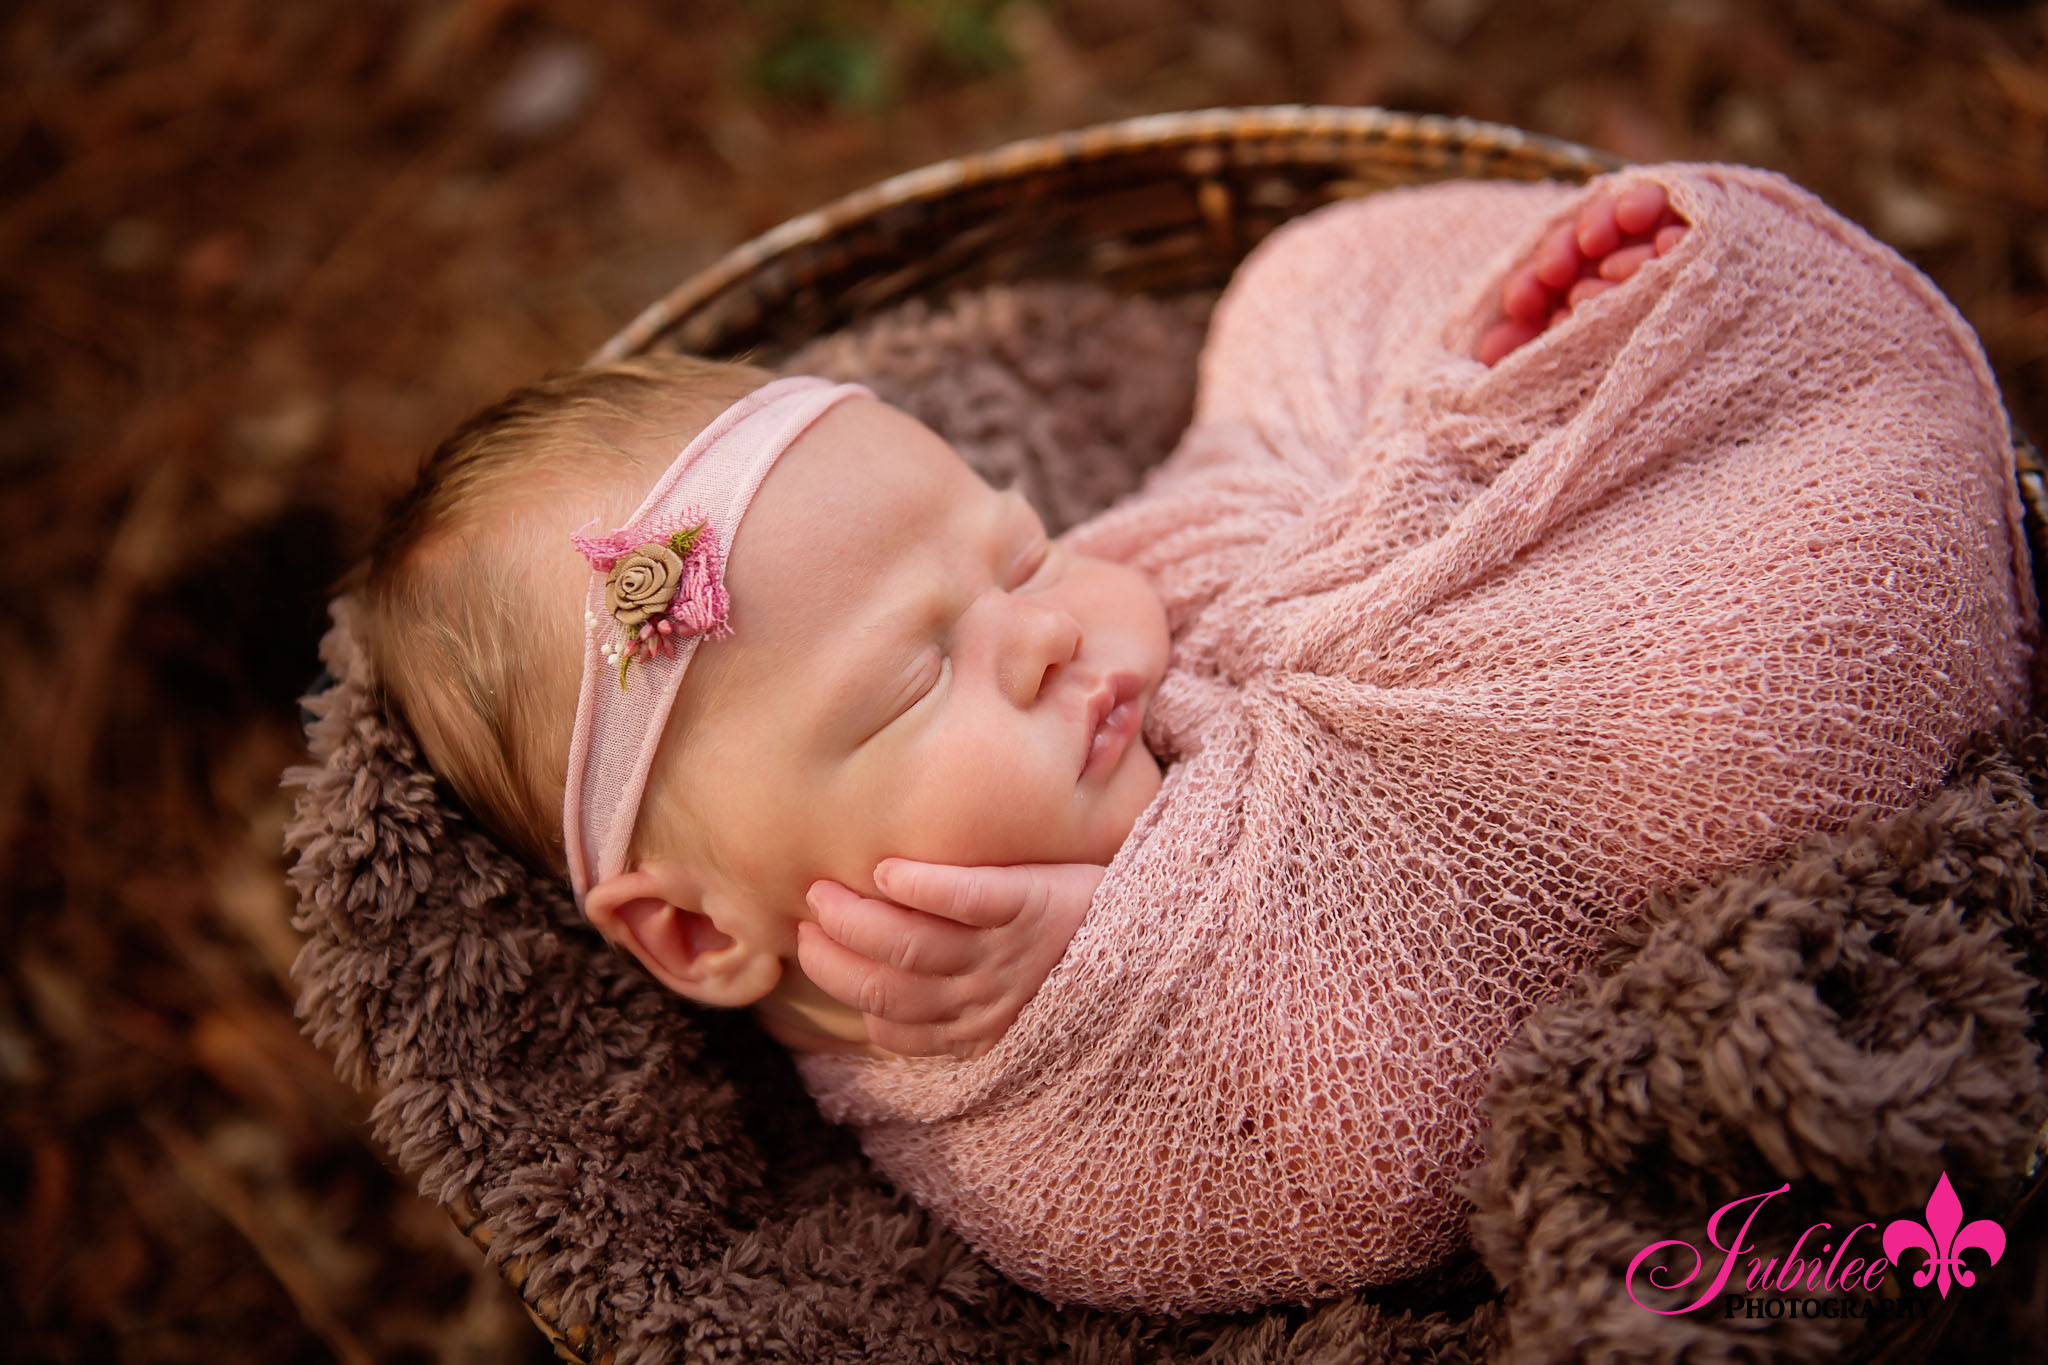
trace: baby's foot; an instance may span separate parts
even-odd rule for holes
[[[1671,209],[1665,189],[1652,181],[1632,186],[1618,196],[1590,201],[1574,220],[1560,226],[1538,248],[1532,257],[1508,276],[1501,294],[1502,319],[1487,331],[1478,344],[1476,358],[1489,367],[1570,314],[1571,308],[1630,279],[1647,260],[1672,250],[1689,226]]]

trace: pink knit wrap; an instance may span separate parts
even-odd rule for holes
[[[1973,335],[1935,289],[1897,256],[1781,178],[1743,169],[1680,165],[1624,173],[1659,180],[1692,228],[1677,249],[1489,371],[1469,358],[1507,270],[1582,202],[1585,190],[1489,183],[1397,191],[1327,209],[1275,235],[1244,267],[1218,307],[1193,426],[1140,494],[1069,534],[1073,547],[1137,566],[1166,600],[1175,648],[1145,738],[1172,766],[1055,972],[992,1054],[974,1062],[805,1057],[801,1069],[828,1116],[854,1124],[876,1165],[1012,1278],[1056,1301],[1176,1312],[1315,1298],[1423,1270],[1463,1242],[1461,1179],[1481,1154],[1480,1100],[1491,1061],[1519,1022],[1587,963],[1603,930],[1639,911],[1651,889],[1771,857],[1865,806],[1899,810],[1933,787],[1970,731],[2025,706],[2035,617],[2010,442],[1998,394]]]

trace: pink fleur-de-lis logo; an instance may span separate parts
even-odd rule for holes
[[[1998,1263],[2007,1242],[2001,1224],[1984,1218],[1962,1225],[1962,1207],[1944,1171],[1928,1202],[1926,1224],[1910,1219],[1893,1220],[1883,1235],[1884,1254],[1897,1266],[1904,1251],[1917,1248],[1928,1258],[1912,1282],[1919,1288],[1935,1282],[1945,1299],[1952,1281],[1966,1287],[1975,1284],[1975,1274],[1965,1266],[1960,1253],[1974,1247],[1988,1254],[1987,1266]]]

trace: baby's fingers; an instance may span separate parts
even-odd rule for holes
[[[896,902],[976,928],[998,928],[1024,916],[1041,916],[1051,905],[1077,902],[1084,911],[1104,870],[1091,865],[1027,864],[1012,866],[960,866],[890,858],[879,864],[875,872],[878,888]]]
[[[876,1020],[902,1025],[930,1025],[954,1019],[959,1013],[951,978],[913,975],[866,958],[835,942],[814,923],[798,922],[798,962],[805,975],[828,996],[870,1018],[869,1027],[872,1038]]]
[[[836,943],[872,961],[912,973],[934,975],[955,975],[978,963],[970,928],[888,902],[863,897],[836,882],[822,880],[813,884],[806,897],[819,925]]]
[[[995,928],[1010,922],[1024,906],[1032,890],[1027,879],[1018,875],[1023,869],[992,866],[961,866],[891,858],[883,860],[874,871],[878,887],[883,893],[901,904],[975,928]]]

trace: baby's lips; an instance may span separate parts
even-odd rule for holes
[[[1084,715],[1083,750],[1079,772],[1084,778],[1096,764],[1098,751],[1114,748],[1118,751],[1110,761],[1120,760],[1122,751],[1136,738],[1136,731],[1142,724],[1147,690],[1144,680],[1132,670],[1120,669],[1105,675],[1100,686],[1090,698]],[[1112,729],[1116,737],[1107,745],[1097,745],[1098,733],[1114,719]]]

